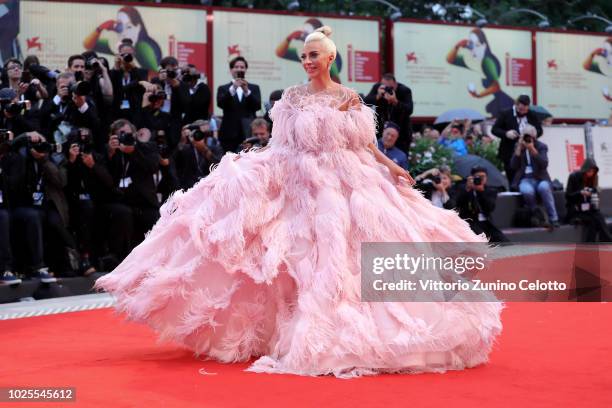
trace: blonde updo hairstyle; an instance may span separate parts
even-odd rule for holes
[[[331,27],[327,26],[323,26],[318,28],[307,36],[304,42],[306,44],[310,42],[319,41],[323,44],[325,50],[331,54],[335,60],[337,53],[336,45],[330,38],[332,31]]]

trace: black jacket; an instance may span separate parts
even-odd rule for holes
[[[213,158],[210,162],[202,155],[190,144],[186,144],[176,151],[174,158],[176,170],[180,188],[185,189],[191,188],[195,183],[209,174],[211,165],[219,162],[223,153],[219,147],[213,148],[209,147],[213,153]]]
[[[88,109],[82,113],[72,101],[58,105],[54,102],[54,98],[50,98],[42,105],[40,114],[41,120],[41,131],[48,141],[53,141],[53,135],[62,121],[66,121],[75,127],[84,127],[90,129],[94,138],[94,142],[97,147],[101,147],[105,143],[102,139],[101,125],[95,104],[90,98],[87,98]]]
[[[498,152],[498,157],[505,162],[509,161],[513,154],[516,143],[518,139],[511,139],[507,138],[506,133],[510,130],[514,130],[519,131],[519,127],[517,118],[514,114],[514,108],[503,111],[496,120],[491,131],[493,134],[501,139]],[[527,122],[536,128],[538,138],[543,134],[541,124],[534,112],[530,111],[527,114]]]
[[[160,204],[157,197],[156,187],[154,183],[153,175],[157,173],[159,166],[160,157],[157,146],[153,143],[142,143],[138,142],[134,152],[128,155],[117,150],[108,163],[109,170],[113,179],[113,190],[114,196],[113,201],[121,202],[136,207],[142,207],[157,208]],[[127,178],[131,178],[131,184],[126,188],[121,188],[120,181]]]
[[[113,179],[108,169],[105,161],[102,155],[94,152],[93,154],[95,163],[92,168],[85,166],[79,156],[73,164],[66,160],[67,178],[67,184],[65,191],[67,198],[70,203],[78,202],[81,194],[88,194],[93,201],[98,202],[108,202],[112,199],[110,193],[113,189]]]
[[[250,123],[256,116],[256,112],[261,109],[261,95],[259,86],[255,84],[249,83],[248,88],[250,92],[249,96],[243,98],[240,102],[237,95],[231,95],[230,90],[231,83],[218,87],[217,93],[217,106],[223,110],[223,118],[220,129],[219,139],[226,150],[229,145],[232,151],[238,147],[243,140],[250,134]]]
[[[478,221],[478,214],[482,213],[488,218],[495,208],[496,204],[497,191],[487,186],[486,185],[484,191],[480,192],[474,190],[467,192],[464,185],[462,187],[457,189],[456,202],[460,217],[467,220]]]
[[[211,91],[207,84],[201,83],[196,86],[194,93],[190,95],[190,102],[186,114],[184,122],[187,123],[192,123],[197,120],[201,119],[204,120],[208,120],[210,116]]]
[[[532,174],[535,179],[539,181],[545,180],[550,182],[551,180],[547,170],[548,164],[548,160],[547,153],[548,149],[547,145],[535,139],[535,147],[539,154],[530,156],[533,173]],[[517,189],[521,179],[525,176],[525,172],[527,165],[527,150],[523,150],[520,157],[514,154],[512,156],[510,160],[510,166],[515,172],[514,178],[512,181],[512,186]]]
[[[397,147],[406,152],[408,151],[412,140],[412,133],[410,116],[413,114],[413,102],[411,89],[403,84],[399,83],[395,92],[399,103],[395,106],[389,105],[384,98],[377,100],[376,98],[381,82],[374,85],[369,93],[363,100],[366,104],[375,106],[378,119],[377,128],[377,138],[382,137],[384,121],[394,121],[400,128],[400,135],[396,143]]]
[[[566,188],[565,197],[567,212],[566,216],[568,220],[577,216],[581,211],[580,207],[582,203],[589,202],[590,204],[590,198],[585,199],[581,193],[581,192],[585,186],[584,175],[590,168],[596,167],[595,161],[590,158],[586,158],[581,168],[582,169],[573,172],[569,175]],[[597,187],[597,183],[596,180],[593,187]]]
[[[143,87],[138,83],[141,81],[146,81],[148,78],[148,72],[146,69],[138,68],[134,68],[130,73],[129,81],[124,84],[124,75],[122,70],[111,69],[109,75],[110,76],[113,89],[113,107],[114,117],[125,117],[121,109],[123,99],[129,101],[130,108],[129,111],[132,115],[140,112],[142,104],[142,97],[145,91]]]

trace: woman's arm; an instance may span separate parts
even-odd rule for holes
[[[367,147],[371,150],[374,155],[376,160],[380,163],[386,166],[395,180],[399,181],[400,176],[401,177],[405,178],[408,183],[412,186],[416,183],[407,170],[404,169],[398,165],[382,153],[374,143],[369,143]]]

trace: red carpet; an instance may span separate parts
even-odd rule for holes
[[[346,407],[350,406],[413,407],[612,407],[612,305],[595,303],[513,303],[503,313],[504,330],[488,365],[465,371],[422,375],[389,375],[348,380],[245,373],[246,364],[225,365],[195,360],[190,353],[171,345],[157,345],[154,336],[146,327],[123,321],[109,309],[4,321],[0,321],[0,347],[1,353],[0,386],[71,386],[77,388],[77,403],[27,403],[11,404],[20,407],[64,406],[69,407],[284,407],[289,406]],[[198,374],[200,368],[217,375]]]

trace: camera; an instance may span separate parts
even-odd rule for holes
[[[239,71],[236,73],[236,77],[239,79],[244,79],[245,77],[245,72],[243,71]]]
[[[80,81],[70,86],[70,92],[78,96],[85,96],[90,94],[91,90],[91,86],[88,82],[84,81]]]
[[[120,55],[122,59],[125,63],[129,63],[133,62],[133,58],[132,54],[128,53],[124,53]]]
[[[166,70],[166,75],[168,79],[176,79],[177,77],[177,72],[174,70]]]
[[[95,58],[89,58],[85,63],[85,69],[88,70],[96,70],[100,69],[100,62]]]
[[[181,81],[185,83],[189,83],[196,79],[197,77],[190,74],[190,73],[186,73],[182,76]]]
[[[82,71],[78,71],[74,72],[75,81],[79,82],[84,80],[84,75]]]
[[[389,94],[393,94],[394,92],[394,91],[393,87],[389,86],[385,86],[384,90],[385,92],[385,93]]]
[[[9,100],[1,100],[0,103],[0,110],[4,110],[7,113],[13,116],[19,115],[20,114],[22,110],[27,109],[27,105],[25,101],[17,102],[12,102]]]
[[[433,183],[436,184],[440,184],[441,182],[441,178],[438,174],[437,176],[433,176],[432,179]]]
[[[159,91],[155,93],[150,95],[149,95],[148,99],[151,104],[152,102],[152,104],[156,102],[165,100],[167,98],[167,94],[163,91]]]
[[[482,177],[480,176],[474,176],[473,179],[473,184],[477,186],[482,184]]]
[[[190,125],[186,128],[192,131],[191,137],[192,137],[194,141],[200,141],[210,137],[214,134],[210,130],[203,132],[200,130],[200,126],[196,125]]]
[[[28,150],[32,149],[35,151],[39,153],[45,153],[49,154],[53,151],[61,152],[61,145],[53,144],[46,141],[40,141],[36,143],[33,143],[28,137]]]
[[[523,141],[526,143],[531,143],[533,142],[533,138],[532,136],[528,134],[524,134],[523,137]]]
[[[125,146],[134,146],[136,142],[136,140],[133,134],[132,133],[124,132],[120,132],[119,136],[118,134],[118,139],[119,143]]]

